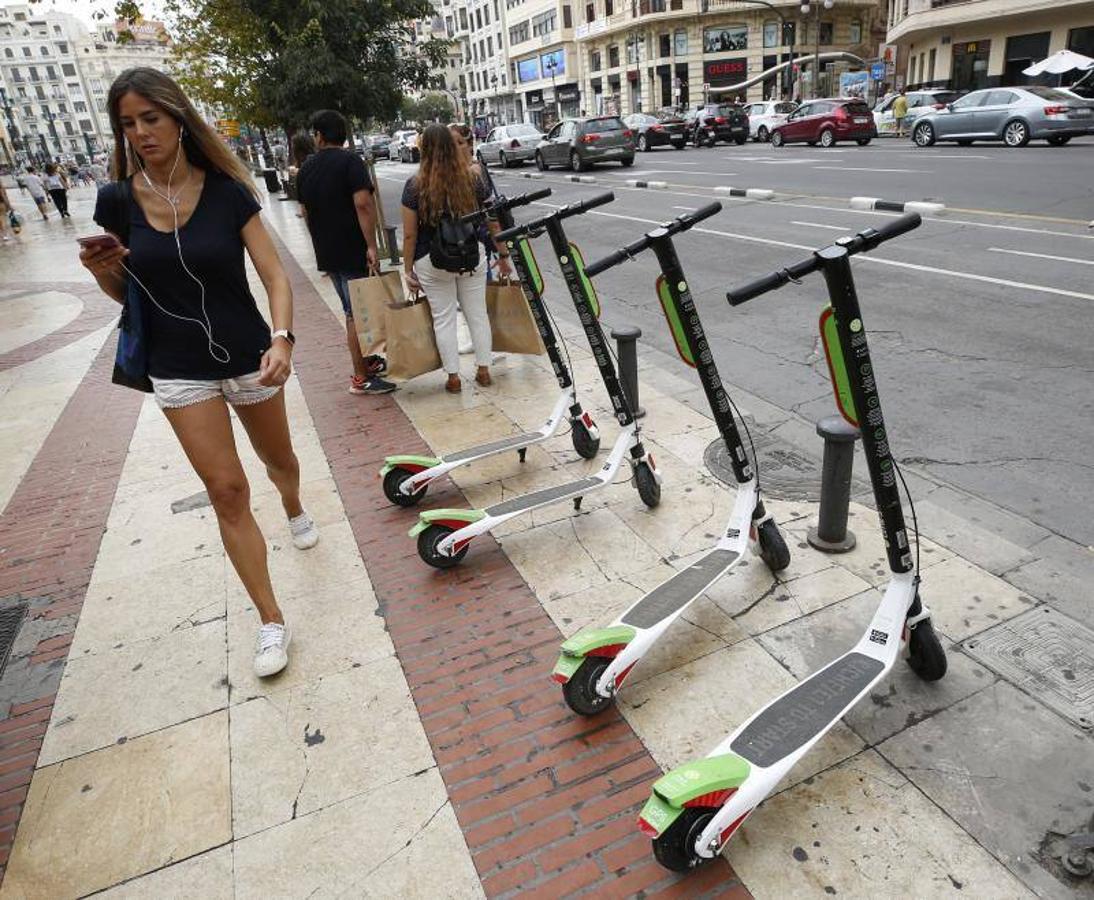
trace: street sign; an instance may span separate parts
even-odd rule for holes
[[[883,80],[885,76],[885,62],[876,62],[871,65],[870,70],[870,76],[872,80],[877,81]]]

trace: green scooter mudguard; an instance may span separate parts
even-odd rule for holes
[[[380,477],[384,477],[392,470],[396,468],[406,468],[415,472],[431,468],[439,464],[441,460],[437,458],[413,455],[397,455],[386,457],[384,465],[380,471]]]
[[[570,241],[569,247],[587,300],[595,317],[599,320],[601,313],[601,306],[593,284],[586,274],[584,259],[580,249]]]
[[[656,282],[656,290],[678,354],[685,363],[694,368],[696,363],[685,338],[683,324],[678,317],[676,306],[671,295],[669,285],[662,275],[658,275]]]
[[[486,514],[484,510],[475,510],[444,508],[424,511],[419,514],[419,520],[408,533],[409,537],[415,538],[433,523],[443,523],[455,528],[472,524],[481,520]]]
[[[729,754],[704,758],[672,770],[654,783],[651,797],[640,814],[639,821],[641,829],[652,836],[659,836],[676,820],[687,804],[717,807],[746,780],[750,771],[749,763],[737,754]]]
[[[842,416],[853,426],[859,427],[859,420],[851,392],[848,371],[837,331],[837,325],[833,308],[829,306],[823,310],[819,320],[821,338],[824,347],[831,380],[834,390],[837,407]]]
[[[561,653],[552,673],[552,679],[564,685],[571,679],[588,655],[597,655],[595,651],[612,647],[616,652],[632,640],[636,633],[632,627],[622,625],[600,628],[584,628],[561,644]]]
[[[541,272],[530,241],[526,237],[522,237],[510,244],[510,251],[519,254],[521,260],[532,283],[536,295],[542,295],[544,291],[544,284]]]

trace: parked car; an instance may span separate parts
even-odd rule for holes
[[[373,159],[387,158],[389,155],[389,148],[392,140],[390,136],[382,134],[369,135],[366,139],[366,146]]]
[[[1056,89],[1066,94],[1080,100],[1094,100],[1094,84],[1076,84],[1069,87],[1060,87]]]
[[[660,113],[656,114],[636,113],[622,119],[625,125],[636,134],[636,146],[639,151],[646,152],[657,146],[671,146],[678,150],[682,149],[686,146],[685,120],[675,113]]]
[[[618,161],[625,167],[633,165],[635,154],[635,145],[633,133],[618,116],[597,116],[584,118],[566,119],[556,124],[540,143],[535,152],[535,160],[539,170],[546,170],[552,166],[567,166],[576,172],[584,171],[592,164],[599,162]]]
[[[744,110],[748,117],[750,136],[756,141],[765,142],[770,140],[770,133],[773,128],[784,123],[790,113],[794,112],[798,107],[798,103],[791,101],[763,101],[746,106]]]
[[[717,141],[734,142],[738,145],[743,145],[749,137],[749,119],[744,107],[728,103],[722,104],[710,103],[689,111],[686,118],[686,131],[689,138],[697,148],[704,145],[713,147]]]
[[[1079,99],[1056,89],[1038,86],[981,89],[971,92],[938,110],[933,110],[918,119],[912,129],[912,139],[917,146],[927,147],[938,141],[955,141],[964,147],[976,141],[1001,141],[1011,147],[1025,146],[1031,140],[1045,139],[1053,146],[1062,146],[1076,136],[1094,134],[1094,101]]]
[[[940,109],[960,96],[957,91],[937,89],[906,91],[907,111],[904,126],[910,132],[913,121],[931,109]],[[891,107],[899,94],[891,92],[876,103],[873,112],[873,116],[878,135],[895,134],[896,130],[895,119]]]
[[[416,129],[405,129],[403,130],[397,130],[393,135],[389,144],[389,159],[403,161],[403,154],[402,150],[408,139],[412,137],[416,145],[417,135]]]
[[[776,148],[786,143],[805,142],[812,146],[818,143],[823,147],[831,147],[839,141],[854,140],[860,145],[867,145],[878,134],[871,112],[865,102],[857,98],[832,98],[815,100],[804,103],[787,117],[787,121],[771,130],[771,142]]]
[[[543,138],[543,134],[533,125],[523,123],[496,127],[492,130],[478,148],[477,157],[481,164],[497,163],[505,167],[533,159],[537,147]]]

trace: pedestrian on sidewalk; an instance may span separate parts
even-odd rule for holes
[[[363,160],[354,153],[343,148],[347,138],[347,126],[344,117],[335,110],[323,110],[313,116],[311,126],[317,151],[303,162],[297,177],[298,198],[304,210],[319,270],[328,274],[343,307],[347,342],[353,369],[349,390],[351,394],[379,394],[394,391],[395,385],[381,377],[386,368],[383,358],[378,356],[363,358],[353,317],[349,281],[379,272],[379,258],[376,240],[376,212],[373,194],[374,188]]]
[[[318,543],[319,531],[301,505],[299,464],[292,445],[282,388],[292,369],[292,290],[271,238],[262,221],[255,186],[248,171],[205,122],[173,79],[155,69],[140,67],[124,71],[111,86],[107,100],[114,141],[114,175],[120,180],[99,189],[94,220],[128,246],[81,251],[80,258],[106,294],[123,304],[131,287],[140,300],[148,347],[148,370],[157,399],[194,469],[204,483],[216,515],[225,549],[260,616],[254,665],[258,677],[274,675],[287,665],[290,636],[270,582],[266,543],[251,510],[249,485],[236,450],[228,405],[234,409],[270,479],[279,492],[294,545],[303,551]],[[266,324],[248,287],[244,256],[249,255],[267,292],[273,329]]]
[[[901,88],[897,97],[893,102],[892,107],[896,132],[897,137],[904,137],[904,125],[907,115],[908,106],[905,88]]]
[[[7,243],[12,239],[9,233],[9,217],[14,213],[7,194],[2,184],[0,184],[0,242]]]
[[[299,200],[299,188],[298,181],[299,171],[306,160],[316,152],[315,142],[311,135],[304,132],[298,132],[292,137],[291,150],[292,161],[288,169],[288,175],[297,203],[297,217],[304,217],[304,209]]]
[[[485,181],[472,175],[466,156],[460,152],[448,127],[433,123],[425,129],[420,142],[421,158],[419,173],[406,182],[402,198],[402,216],[404,248],[404,270],[409,288],[425,293],[430,303],[436,340],[443,367],[448,376],[446,390],[453,394],[461,391],[456,315],[457,307],[461,307],[467,319],[477,363],[476,383],[485,386],[492,383],[489,367],[492,359],[491,332],[486,307],[486,267],[481,263],[470,272],[448,271],[433,264],[431,251],[441,217],[459,217],[482,207],[491,195]],[[506,277],[510,272],[508,250],[500,242],[496,246],[499,257],[498,274]],[[490,222],[491,235],[498,232],[497,222]]]
[[[69,187],[69,180],[63,170],[53,163],[46,166],[46,186],[57,210],[62,218],[71,218],[68,210],[67,191]]]
[[[487,166],[476,160],[474,153],[474,136],[469,126],[461,123],[448,125],[458,149],[466,157],[473,178],[482,179],[486,184],[492,196],[497,196],[497,191]],[[457,313],[458,352],[461,356],[473,353],[474,349],[466,319],[461,309]],[[493,244],[487,224],[484,220],[479,227],[479,234],[486,256],[488,285],[491,278]]]
[[[37,207],[41,215],[43,220],[48,221],[49,217],[47,212],[48,206],[48,201],[46,193],[46,189],[41,178],[37,174],[33,166],[27,166],[27,174],[23,176],[23,183]]]

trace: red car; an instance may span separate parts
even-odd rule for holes
[[[773,146],[778,147],[790,142],[805,142],[812,146],[819,143],[824,147],[831,147],[839,141],[854,140],[860,145],[866,145],[878,134],[872,113],[863,100],[854,98],[835,98],[831,99],[819,99],[803,103],[798,109],[788,116],[787,121],[771,130],[770,139]]]

